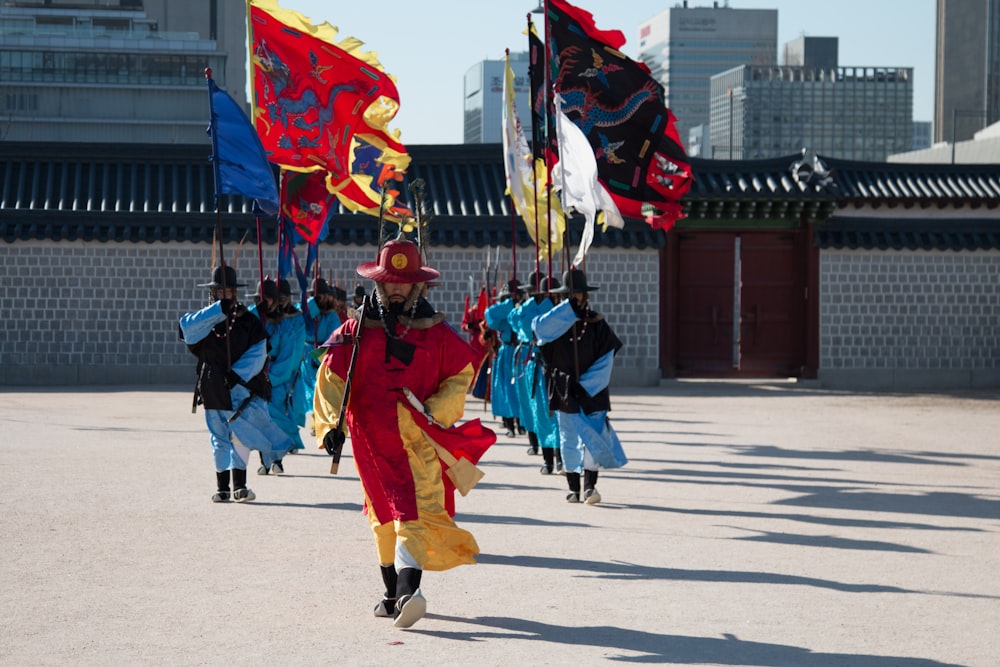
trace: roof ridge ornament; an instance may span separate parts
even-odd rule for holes
[[[824,188],[833,183],[833,173],[820,158],[811,150],[807,148],[802,148],[802,159],[794,162],[788,167],[794,181],[803,188],[811,186],[817,189]]]

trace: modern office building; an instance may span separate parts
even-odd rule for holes
[[[691,128],[688,133],[687,139],[685,145],[688,157],[710,157],[711,149],[711,141],[710,126],[707,124],[701,124]]]
[[[777,63],[778,11],[769,9],[734,9],[716,2],[712,7],[689,7],[686,0],[681,5],[668,9],[639,25],[638,58],[650,68],[654,77],[664,86],[667,103],[677,118],[677,129],[680,137],[686,140],[692,127],[710,123],[710,81],[712,76],[741,65],[773,65]]]
[[[837,67],[839,62],[839,37],[830,37],[803,36],[784,44],[782,64],[789,66],[799,66],[809,68],[826,68]]]
[[[464,126],[463,143],[502,143],[502,110],[505,104],[503,94],[505,60],[483,60],[467,70],[464,80]],[[528,52],[510,53],[511,68],[514,74],[515,102],[526,138],[530,141],[531,131],[529,60]]]
[[[933,143],[933,124],[929,121],[913,121],[913,139],[912,150],[916,151],[930,148]]]
[[[1000,164],[1000,121],[975,133],[971,139],[954,142],[941,142],[908,152],[888,156],[887,162],[927,164],[980,164],[993,165]]]
[[[215,81],[239,102],[246,102],[246,13],[244,0],[67,0],[9,0],[0,7],[0,141],[55,141],[125,143],[205,143],[209,110],[204,70],[211,67]]]
[[[935,143],[970,140],[976,132],[1000,119],[1000,0],[937,0],[935,95],[935,110],[934,123]]]
[[[798,66],[766,66],[744,65],[711,77],[711,117],[712,157],[719,159],[761,159],[797,153],[804,148],[821,155],[853,160],[884,161],[888,155],[909,150],[913,142],[913,68],[858,67],[809,68]]]

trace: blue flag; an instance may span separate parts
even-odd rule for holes
[[[255,200],[255,206],[269,216],[277,215],[279,208],[279,195],[273,171],[257,134],[242,108],[208,76],[207,80],[209,89],[211,118],[208,132],[212,139],[216,194],[216,199],[221,194],[237,194]]]

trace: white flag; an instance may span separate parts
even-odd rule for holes
[[[595,224],[599,211],[603,213],[603,223],[619,229],[624,227],[624,221],[610,194],[598,180],[597,162],[591,146],[583,132],[562,111],[562,97],[555,95],[556,132],[558,140],[559,160],[553,171],[553,182],[561,191],[561,199],[564,211],[575,210],[585,216],[585,224],[579,248],[573,262],[574,266],[580,267],[593,241]]]

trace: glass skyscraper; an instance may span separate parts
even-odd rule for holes
[[[649,67],[654,78],[664,86],[667,103],[677,118],[677,129],[682,142],[689,143],[689,131],[696,126],[709,124],[710,118],[710,79],[714,75],[741,65],[772,65],[777,63],[778,11],[769,9],[734,9],[727,7],[690,7],[684,4],[668,9],[641,24],[639,30],[639,59]]]
[[[976,131],[1000,120],[1000,0],[937,0],[934,138],[937,143],[970,140]]]
[[[825,156],[864,161],[884,161],[888,155],[910,150],[913,142],[913,68],[768,66],[745,65],[711,77],[711,133],[712,154],[705,156],[720,159],[760,159],[799,153],[803,148]]]

